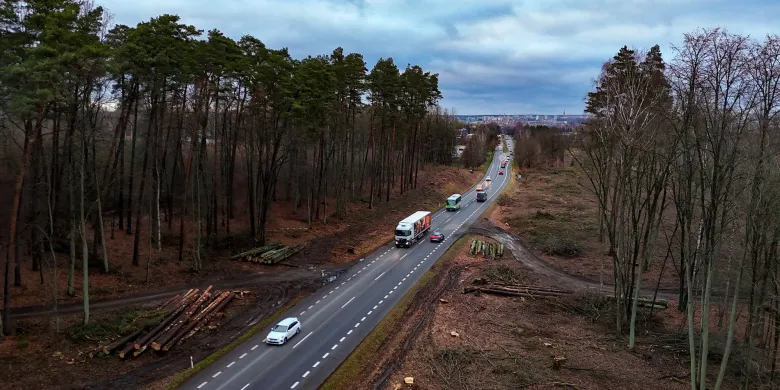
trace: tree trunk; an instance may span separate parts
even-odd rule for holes
[[[128,235],[132,234],[133,190],[136,148],[138,130],[138,101],[141,99],[136,99],[134,110],[134,121],[131,144],[131,151],[130,170],[128,180],[128,191],[127,214],[127,233]],[[135,260],[135,254],[133,264],[136,265]],[[150,115],[150,121],[152,116]]]
[[[32,124],[29,120],[25,126],[25,133],[23,150],[24,150],[20,168],[15,181],[14,188],[14,194],[11,207],[11,214],[9,217],[9,233],[8,244],[6,253],[5,276],[4,288],[2,328],[0,334],[9,335],[11,330],[10,316],[10,269],[11,261],[15,258],[17,221],[18,217],[18,211],[21,200],[22,191],[24,179],[29,162],[30,153],[32,149],[30,143],[30,134],[32,130]],[[40,127],[42,118],[36,125]],[[43,113],[39,116],[43,117]]]

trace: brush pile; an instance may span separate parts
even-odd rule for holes
[[[504,244],[495,244],[487,242],[480,240],[474,239],[471,245],[470,250],[471,255],[481,255],[484,257],[488,256],[494,259],[503,255],[504,251]]]
[[[138,356],[149,349],[166,352],[176,345],[180,345],[199,331],[206,327],[210,320],[226,306],[236,294],[230,291],[212,291],[212,285],[204,290],[191,289],[186,293],[175,296],[160,306],[157,310],[166,313],[162,318],[161,322],[151,329],[147,328],[140,328],[135,332],[100,348],[98,352],[108,355],[114,352],[118,352],[119,357],[123,359],[130,356]]]
[[[288,258],[305,248],[306,243],[304,243],[294,247],[288,247],[278,243],[272,243],[267,245],[240,253],[231,257],[230,259],[247,261],[265,264],[276,264]]]

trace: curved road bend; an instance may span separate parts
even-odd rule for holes
[[[300,333],[283,346],[268,346],[263,341],[268,332],[261,332],[238,347],[189,380],[180,388],[190,390],[240,390],[315,389],[325,381],[411,287],[469,227],[495,199],[510,179],[508,174],[499,176],[500,162],[505,157],[500,144],[487,173],[493,180],[486,202],[476,203],[474,187],[464,193],[460,211],[455,212],[437,211],[433,214],[431,232],[437,230],[446,234],[443,243],[431,243],[426,237],[410,248],[395,248],[393,241],[379,248],[332,283],[328,284],[290,310],[285,316],[296,316],[301,320],[302,328]]]

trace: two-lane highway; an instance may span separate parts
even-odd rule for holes
[[[498,175],[500,164],[505,158],[500,143],[486,176],[493,178],[486,202],[476,203],[474,187],[463,194],[461,210],[454,212],[439,210],[433,214],[431,231],[442,231],[446,239],[440,243],[431,243],[426,236],[410,248],[395,248],[393,241],[379,248],[333,282],[325,286],[290,310],[285,316],[298,318],[302,325],[301,332],[282,346],[268,346],[263,341],[268,331],[262,332],[235,349],[184,384],[182,389],[217,390],[315,389],[333,372],[411,287],[439,258],[497,196],[509,181],[511,173],[509,169],[506,175]]]

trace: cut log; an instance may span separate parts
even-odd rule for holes
[[[151,345],[154,350],[158,350],[182,327],[188,322],[193,315],[206,301],[212,297],[212,295],[209,291],[213,286],[209,286],[199,298],[187,308],[183,314],[174,322],[170,328],[158,334],[151,343]]]
[[[197,289],[194,294],[192,294],[177,306],[175,310],[171,314],[164,318],[160,324],[134,343],[135,350],[141,349],[142,345],[146,343],[154,337],[162,330],[164,329],[186,309],[191,301],[199,294]]]
[[[280,262],[286,259],[300,251],[306,247],[306,242],[295,247],[288,247],[264,253],[261,257],[263,259],[263,263],[268,264],[275,264]]]
[[[145,329],[142,327],[137,330],[129,335],[121,338],[112,343],[105,346],[101,348],[102,352],[107,355],[108,355],[114,350],[136,339]]]
[[[262,254],[272,250],[278,249],[284,246],[280,243],[270,243],[270,244],[260,247],[252,249],[238,254],[231,257],[231,259],[240,259],[247,258],[247,260],[251,261],[251,259]]]
[[[181,302],[189,297],[198,291],[197,289],[189,289],[186,293],[177,295],[172,298],[165,304],[158,309],[159,310],[170,311],[175,309]]]
[[[511,290],[490,288],[474,287],[464,287],[464,293],[470,293],[474,292],[483,293],[488,293],[497,295],[510,296],[533,297],[544,297],[563,296],[567,294],[538,291],[515,291]]]
[[[193,329],[178,341],[178,344],[182,344],[185,340],[191,337],[200,330],[203,326],[209,322],[211,318],[223,309],[230,301],[235,295],[231,292],[224,300],[207,315],[201,319],[194,329]]]
[[[120,352],[119,355],[120,359],[124,359],[130,352],[134,350],[134,343],[130,342],[132,343],[128,343]]]
[[[167,351],[186,334],[194,328],[202,319],[206,317],[218,308],[224,307],[222,304],[231,294],[236,295],[232,292],[226,291],[222,293],[215,299],[202,311],[196,315],[193,319],[188,322],[186,326],[181,329],[167,342],[163,345],[162,350]]]

